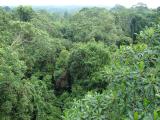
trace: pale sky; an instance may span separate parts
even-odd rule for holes
[[[142,2],[146,4],[150,8],[158,8],[156,7],[160,6],[160,0],[0,0],[0,6],[6,5],[10,6],[19,5],[33,5],[40,6],[45,5],[62,6],[74,5],[83,6],[111,6],[111,7],[115,5],[116,4],[120,4],[126,7],[131,7],[133,5],[137,4],[138,2]]]

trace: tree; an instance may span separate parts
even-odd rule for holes
[[[14,50],[10,47],[3,46],[3,48],[0,48],[0,81],[11,81],[20,80],[24,77],[24,73],[26,69],[25,62],[21,60],[20,61],[19,55],[17,51],[12,51]]]
[[[40,77],[40,79],[43,79],[44,76],[49,73],[50,76],[53,76],[55,63],[59,53],[61,52],[61,50],[65,48],[65,47],[61,45],[60,39],[50,38],[50,37],[46,31],[43,31],[36,28],[30,23],[15,21],[17,22],[11,22],[11,31],[13,35],[13,40],[11,44],[14,48],[19,50],[19,51],[24,54],[21,54],[22,60],[23,58],[26,63],[27,67],[27,70],[26,77],[30,77],[34,74]]]
[[[71,119],[74,120],[78,119],[83,120],[83,119],[94,120],[100,119],[101,120],[106,119],[110,120],[115,119],[155,119],[160,118],[159,105],[160,101],[159,100],[159,71],[160,67],[159,57],[155,56],[158,55],[151,48],[147,48],[147,45],[143,44],[139,45],[135,45],[131,47],[124,46],[117,50],[117,52],[112,53],[112,59],[111,64],[101,71],[97,71],[94,77],[94,79],[89,82],[95,81],[100,82],[103,84],[108,83],[105,89],[102,93],[97,93],[91,92],[87,93],[84,97],[79,99],[75,99],[72,105],[64,111],[64,119],[67,120]],[[150,63],[150,59],[155,58],[154,65]]]
[[[160,45],[160,40],[159,42],[160,35],[159,37],[160,30],[160,26],[158,25],[153,26],[155,27],[149,27],[140,32],[140,34],[138,36],[138,41],[139,43],[143,42],[141,43],[145,43],[149,46],[153,46],[151,47],[156,46]]]
[[[133,7],[128,9],[122,6],[115,6],[115,7],[111,9],[112,14],[113,13],[116,20],[116,25],[121,27],[124,32],[125,35],[132,38],[133,41],[131,42],[135,43],[137,42],[136,39],[136,34],[140,34],[138,33],[145,28],[147,26],[151,26],[153,25],[154,17],[155,12],[154,11],[147,8],[145,4],[140,4],[142,3],[138,4],[134,6]]]
[[[1,109],[0,118],[2,120],[31,120],[29,119],[38,120],[51,120],[49,119],[59,120],[60,118],[60,110],[57,106],[56,108],[56,99],[52,91],[49,91],[45,83],[41,81],[32,79],[31,81],[29,80],[24,80],[18,81],[20,80],[9,81],[5,81],[0,83],[0,111]]]
[[[12,18],[10,13],[5,11],[1,6],[0,9],[0,31],[1,33],[7,29],[8,27],[9,22],[11,18]]]
[[[77,42],[82,41],[80,42],[85,42],[89,41],[93,39],[96,41],[102,41],[108,44],[115,44],[115,41],[119,39],[119,35],[122,35],[123,37],[123,33],[121,29],[117,29],[115,25],[115,20],[112,14],[109,13],[109,11],[103,8],[84,8],[81,10],[76,14],[71,17],[69,21],[69,25],[67,22],[64,31],[64,38]]]
[[[26,22],[30,21],[32,19],[34,12],[32,8],[33,7],[27,6],[20,6],[16,8],[15,11],[15,15],[17,16],[14,16],[19,18],[19,20]]]
[[[70,55],[68,64],[68,68],[70,72],[71,76],[74,80],[78,80],[85,79],[90,76],[93,72],[97,71],[102,67],[105,65],[110,63],[110,59],[109,55],[107,51],[108,51],[104,44],[102,43],[93,42],[89,42],[85,44],[79,44],[75,46],[75,50],[74,48]]]
[[[31,22],[35,27],[36,28],[40,29],[47,32],[51,37],[60,38],[62,38],[62,34],[60,30],[62,25],[63,25],[63,21],[62,23],[61,20],[60,16],[59,16],[55,14],[48,13],[48,12],[43,10],[42,12],[42,10],[37,12],[36,12],[34,16],[33,18],[32,16]]]

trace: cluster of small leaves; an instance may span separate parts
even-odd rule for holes
[[[148,44],[148,45],[154,47],[152,46],[156,46],[160,45],[160,25],[155,25],[155,26],[147,28],[143,31],[142,30],[138,36],[139,42],[142,42]]]
[[[105,46],[103,43],[99,43],[92,41],[94,42],[89,42],[85,44],[77,44],[71,53],[70,57],[69,58],[69,62],[68,64],[70,73],[74,80],[85,79],[91,75],[91,73],[92,73],[99,70],[102,67],[107,64],[109,64],[110,60],[110,59],[107,48]]]
[[[19,59],[19,54],[10,47],[2,47],[4,48],[0,48],[0,81],[8,81],[21,80],[22,77],[24,77],[24,73],[26,69],[26,67],[24,61],[20,60]]]

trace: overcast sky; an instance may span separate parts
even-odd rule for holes
[[[123,5],[127,7],[132,7],[130,6],[137,4],[135,3],[141,2],[145,3],[150,8],[155,8],[159,6],[160,6],[160,0],[0,0],[0,6],[5,5],[11,6],[16,5],[35,5],[39,6],[46,5],[63,6],[73,5],[84,6],[114,6],[115,4],[119,4]]]

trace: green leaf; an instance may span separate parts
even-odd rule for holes
[[[138,120],[138,112],[134,112],[134,120]]]

